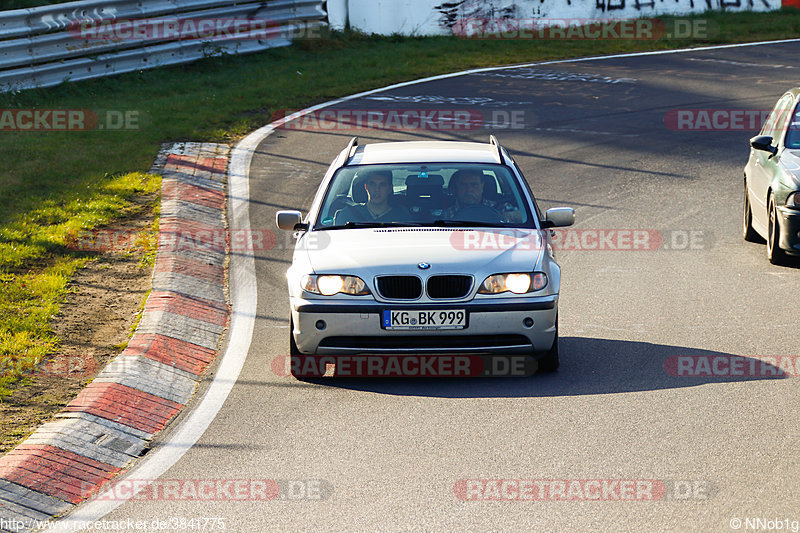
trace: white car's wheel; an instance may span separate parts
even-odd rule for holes
[[[538,359],[538,372],[553,372],[557,370],[559,366],[559,345],[558,322],[558,318],[556,318],[556,331],[552,346],[542,357]]]
[[[779,225],[777,213],[773,197],[770,197],[768,211],[769,219],[767,245],[767,255],[770,263],[778,265],[782,264],[785,260],[786,256],[785,252],[779,247]]]
[[[315,365],[305,365],[306,357],[311,357],[309,356],[303,357],[295,341],[293,333],[293,321],[290,317],[289,340],[290,366],[291,375],[300,380],[312,378],[321,377],[323,374],[318,371],[311,370],[311,367],[315,367]]]
[[[744,191],[743,208],[742,231],[744,240],[750,242],[761,242],[761,238],[752,226],[752,213],[748,194],[746,180],[745,182]]]

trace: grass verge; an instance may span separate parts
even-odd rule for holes
[[[134,201],[144,195],[156,195],[160,189],[160,176],[133,172],[105,178],[99,183],[82,184],[59,194],[44,197],[39,205],[5,221],[0,228],[0,397],[9,395],[20,376],[33,370],[43,358],[58,349],[58,340],[52,332],[51,322],[69,292],[68,283],[75,271],[97,256],[97,252],[83,251],[76,244],[83,233],[122,219],[134,217],[150,206]],[[156,234],[152,229],[141,233],[135,244],[138,249],[145,252],[140,260],[142,268],[152,266],[156,245]]]
[[[97,127],[83,132],[0,131],[0,152],[5,160],[0,182],[0,397],[10,393],[18,379],[59,346],[50,324],[66,294],[68,279],[92,256],[69,248],[77,233],[107,225],[142,208],[133,199],[158,191],[159,178],[142,172],[149,167],[162,141],[232,141],[269,121],[275,111],[298,108],[359,91],[426,76],[472,68],[561,58],[702,45],[788,38],[800,35],[800,10],[785,10],[772,13],[706,14],[680,19],[704,21],[711,30],[706,38],[689,41],[674,39],[646,40],[465,40],[452,37],[411,38],[366,36],[354,33],[338,33],[249,56],[212,58],[191,64],[0,96],[0,109],[89,109],[100,118]],[[661,17],[669,26],[674,19]]]

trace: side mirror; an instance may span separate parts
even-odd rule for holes
[[[277,227],[283,230],[291,231],[295,230],[297,225],[302,225],[302,215],[299,211],[293,210],[283,210],[276,213],[276,223]]]
[[[548,209],[545,214],[545,227],[560,227],[573,225],[575,221],[575,213],[573,208],[569,207],[559,207]]]
[[[757,150],[770,152],[773,155],[777,154],[778,150],[777,147],[772,146],[773,138],[769,136],[757,136],[750,139],[750,143],[751,147]]]

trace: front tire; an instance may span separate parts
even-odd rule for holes
[[[774,198],[770,196],[768,213],[769,217],[767,245],[767,255],[771,264],[782,265],[786,259],[786,253],[779,247],[780,232],[777,212],[775,206]]]
[[[748,242],[760,242],[761,240],[758,234],[752,226],[752,212],[750,206],[746,180],[745,182],[744,189],[743,211],[742,230],[744,240]]]
[[[289,340],[290,368],[290,372],[292,376],[299,380],[307,380],[311,378],[317,378],[322,377],[322,374],[317,371],[310,370],[307,368],[303,369],[306,358],[312,356],[305,356],[300,352],[293,335],[293,321],[290,317]],[[316,365],[310,365],[316,370]]]
[[[556,318],[556,331],[552,346],[538,361],[538,368],[537,372],[548,373],[555,372],[559,367],[559,343],[558,322],[558,318]]]

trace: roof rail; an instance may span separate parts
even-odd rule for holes
[[[335,161],[335,168],[338,169],[346,166],[351,157],[351,153],[354,147],[358,146],[358,137],[353,137],[349,142],[345,150],[341,152]]]
[[[349,142],[346,148],[345,154],[345,158],[342,166],[346,166],[348,162],[351,157],[351,153],[354,147],[358,147],[358,137],[354,136]]]
[[[496,151],[499,159],[499,161],[502,165],[504,161],[504,158],[501,151],[501,147],[497,139],[494,135],[490,135],[490,144],[494,145],[496,147]]]

